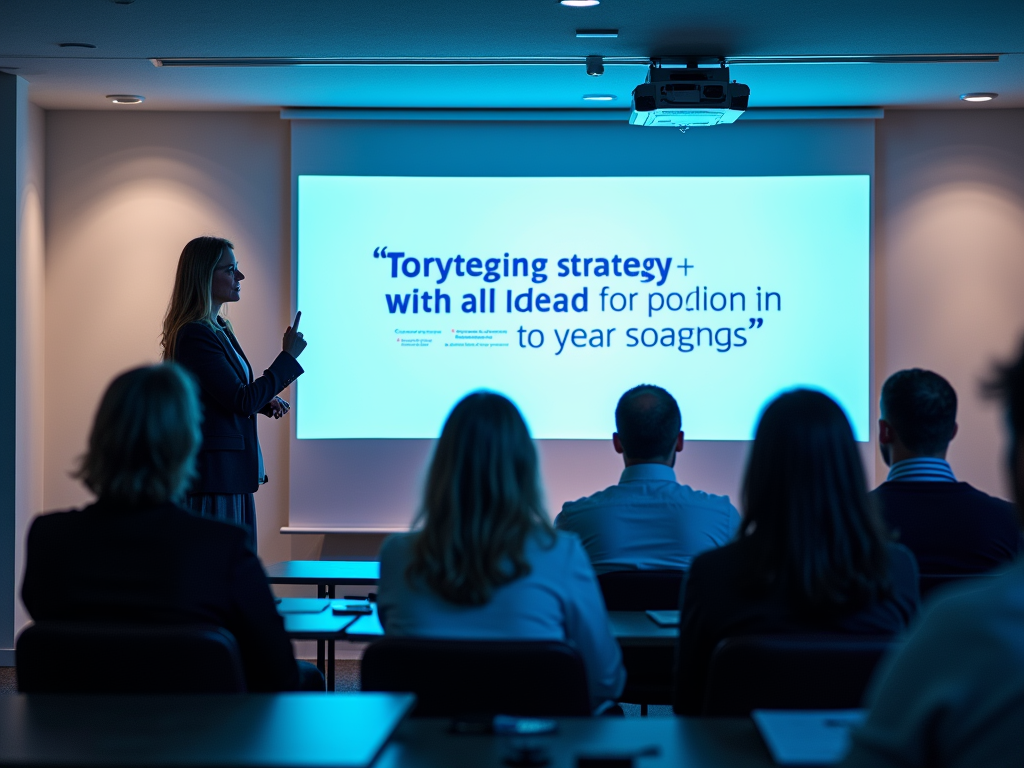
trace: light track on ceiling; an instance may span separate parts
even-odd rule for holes
[[[586,64],[587,56],[565,56],[561,57],[342,57],[338,58],[284,57],[210,57],[188,58],[160,57],[149,59],[157,67],[326,67],[349,66],[526,66],[533,65],[556,66],[577,66]],[[688,59],[703,62],[721,62],[728,66],[738,65],[867,64],[998,63],[1002,54],[996,53],[974,54],[876,54],[820,55],[658,57],[618,56],[603,56],[605,66],[630,65],[648,65],[656,61]]]

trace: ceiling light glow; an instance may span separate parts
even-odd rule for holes
[[[560,0],[560,5],[571,7],[592,7],[600,4],[600,0]]]
[[[973,93],[969,93],[961,94],[960,98],[962,101],[973,102],[985,102],[990,101],[997,97],[998,93],[984,92],[975,92]]]
[[[612,101],[616,100],[616,96],[609,94],[588,94],[583,96],[583,100],[590,101]]]
[[[137,95],[116,94],[114,95],[107,95],[106,98],[115,104],[137,104],[142,103],[145,99],[145,97]]]

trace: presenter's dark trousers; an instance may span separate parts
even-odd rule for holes
[[[186,507],[195,514],[241,526],[247,531],[249,545],[254,552],[258,552],[257,547],[257,528],[254,495],[250,494],[194,494],[187,497]]]

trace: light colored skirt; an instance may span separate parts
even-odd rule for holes
[[[257,553],[257,531],[254,495],[250,494],[196,494],[187,496],[186,507],[195,514],[240,526],[247,531],[247,541],[253,551]]]

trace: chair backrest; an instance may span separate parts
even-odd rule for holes
[[[177,693],[241,693],[247,690],[237,642],[231,633],[221,627],[196,625],[148,625],[74,622],[43,622],[26,628],[17,639],[16,654],[18,690],[25,693],[91,693],[114,694]]]
[[[973,579],[982,578],[989,574],[985,573],[963,574],[941,574],[921,573],[919,576],[919,590],[922,601],[928,597],[935,590],[949,584],[963,583]]]
[[[685,572],[680,570],[648,570],[646,571],[621,571],[605,573],[598,576],[599,584],[608,610],[640,611],[645,610],[674,610],[679,608],[679,594]]]
[[[585,667],[579,652],[565,643],[553,641],[476,641],[386,637],[366,647],[361,663],[361,685],[363,691],[414,692],[418,698],[414,716],[443,716],[504,714],[523,716],[585,716],[591,714]]]
[[[895,644],[891,637],[821,635],[807,636],[764,635],[727,638],[720,642],[714,651],[710,665],[702,714],[708,716],[744,716],[754,709],[839,709],[860,707],[866,687],[880,657]]]

